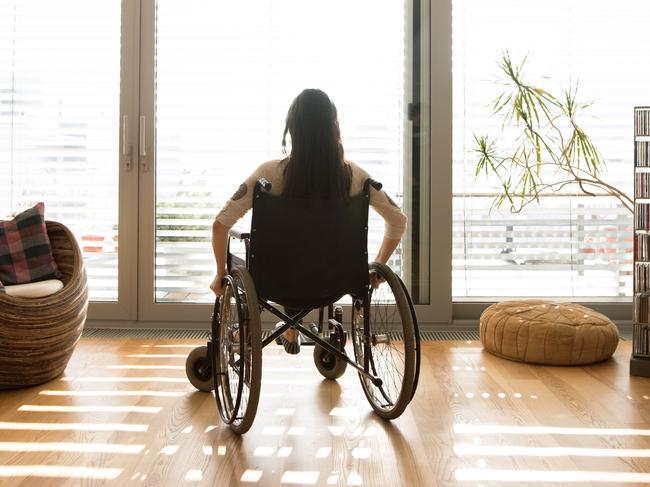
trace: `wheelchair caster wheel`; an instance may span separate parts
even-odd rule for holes
[[[344,374],[347,367],[347,363],[328,351],[316,344],[313,351],[314,362],[321,375],[327,379],[334,380],[340,377]],[[329,342],[340,351],[344,351],[344,343],[333,333],[330,337]]]
[[[202,346],[194,349],[189,355],[186,360],[186,374],[191,384],[200,391],[209,392],[213,390],[212,367],[209,360],[207,350],[207,346]]]

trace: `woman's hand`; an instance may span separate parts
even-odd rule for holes
[[[224,279],[228,272],[223,273],[218,273],[215,277],[210,285],[210,289],[218,296],[222,296],[224,289]]]
[[[370,283],[373,289],[377,289],[381,283],[386,282],[385,279],[376,273],[371,271],[370,276]]]

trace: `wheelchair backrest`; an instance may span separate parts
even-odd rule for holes
[[[287,198],[270,194],[260,183],[255,185],[248,265],[259,297],[292,308],[304,309],[321,307],[337,300],[345,294],[362,296],[368,286],[368,256],[367,249],[369,190],[370,181],[365,184],[363,193],[342,201],[307,200]]]

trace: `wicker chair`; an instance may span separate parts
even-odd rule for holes
[[[46,225],[52,248],[54,258],[63,276],[64,287],[54,294],[41,298],[18,298],[0,292],[0,389],[12,389],[40,384],[56,378],[63,373],[81,335],[86,320],[88,300],[87,278],[83,259],[78,244],[69,229],[61,223],[47,221]]]

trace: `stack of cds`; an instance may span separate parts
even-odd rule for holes
[[[650,109],[636,109],[635,112],[635,135],[650,135]]]
[[[650,173],[644,172],[646,173],[639,173],[635,174],[635,193],[637,198],[650,198]]]
[[[635,230],[646,230],[650,229],[650,205],[646,204],[638,204],[638,202],[635,206]]]
[[[637,292],[645,292],[650,290],[650,263],[637,262],[635,266],[635,280],[634,287]]]
[[[640,322],[636,322],[640,324],[634,328],[633,335],[633,344],[634,348],[633,352],[635,356],[641,356],[645,358],[650,358],[650,325]]]
[[[644,141],[636,141],[635,146],[635,167],[650,167],[650,142]]]
[[[634,315],[636,323],[650,323],[650,293],[636,293]]]
[[[650,261],[650,253],[649,244],[650,236],[645,234],[635,234],[634,239],[634,259],[638,264],[640,260],[641,263]]]

